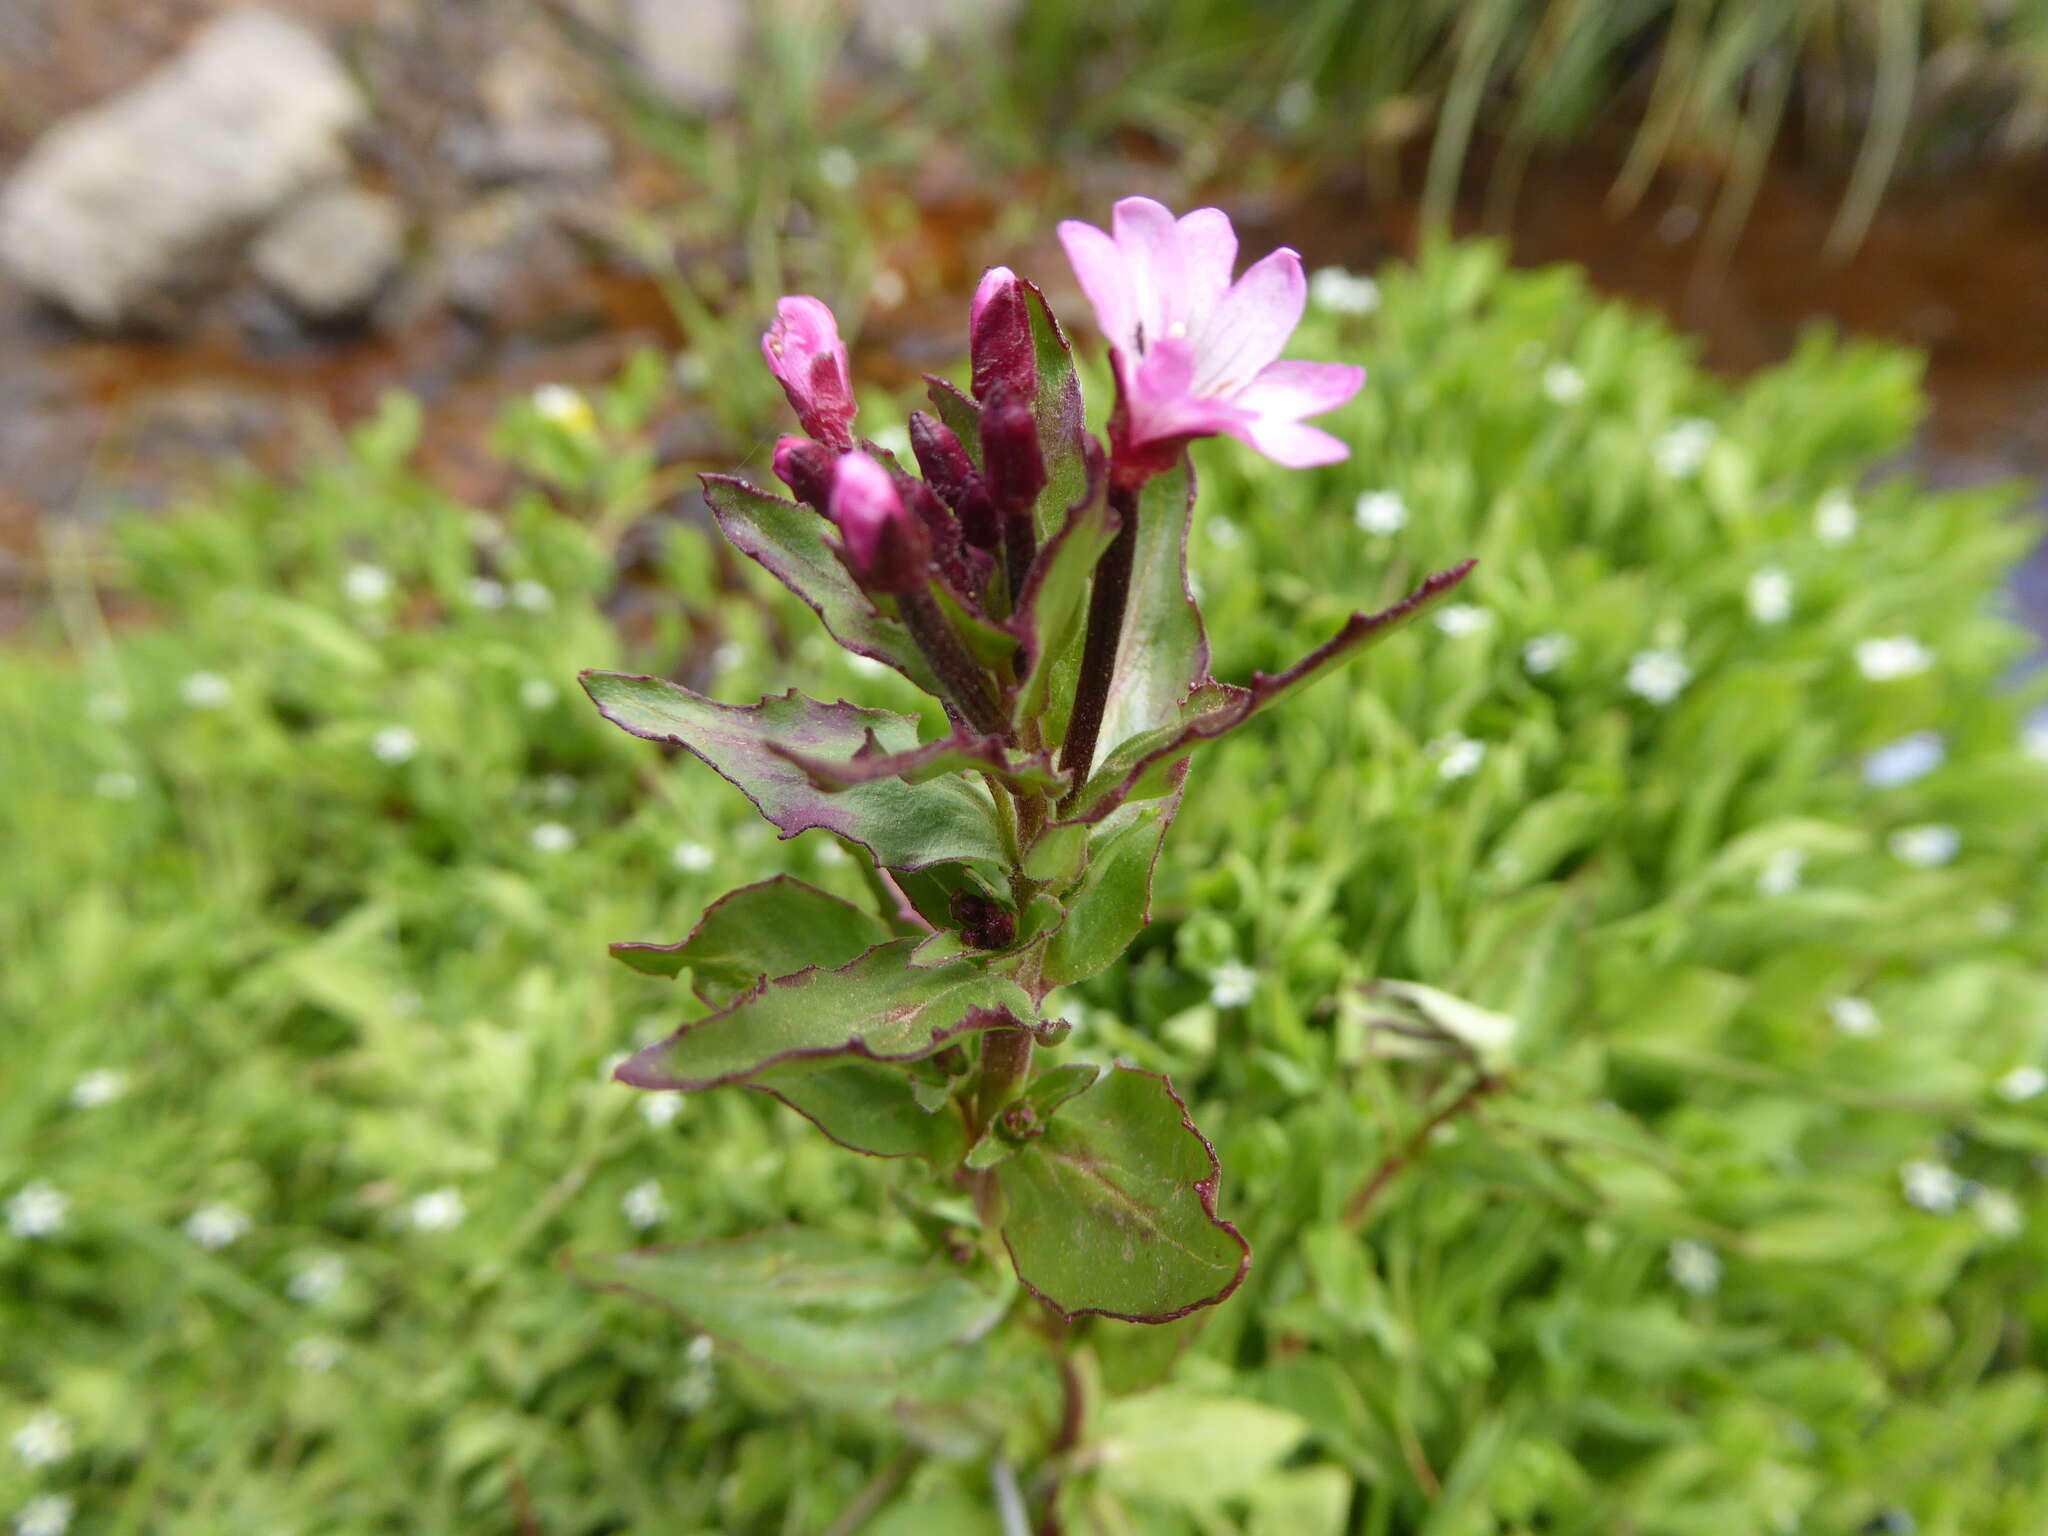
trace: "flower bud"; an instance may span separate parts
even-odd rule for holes
[[[1030,507],[1044,488],[1047,478],[1037,421],[1028,397],[1004,387],[997,387],[984,404],[981,419],[984,479],[994,503],[1008,512]]]
[[[843,450],[852,446],[851,425],[857,410],[852,394],[848,356],[832,312],[819,300],[805,296],[788,296],[778,301],[777,318],[763,337],[763,350],[771,370],[783,388],[807,433],[826,445]]]
[[[1006,387],[1023,400],[1031,400],[1037,393],[1036,359],[1025,285],[1006,267],[993,267],[985,273],[972,302],[971,323],[972,394],[984,402],[998,384]]]
[[[790,435],[782,437],[777,443],[773,460],[773,470],[797,499],[821,513],[826,512],[839,456],[818,442]]]
[[[998,516],[978,470],[953,431],[928,413],[917,411],[909,419],[911,445],[927,482],[943,502],[952,509],[969,544],[984,549],[996,548],[1001,538]]]
[[[906,507],[887,470],[864,452],[854,451],[841,457],[828,502],[831,518],[840,530],[848,565],[863,588],[879,593],[900,594],[920,590],[926,582],[930,556],[929,536],[917,515]]]

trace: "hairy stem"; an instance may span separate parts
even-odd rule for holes
[[[1417,1159],[1435,1131],[1470,1110],[1500,1086],[1499,1080],[1482,1072],[1454,1099],[1436,1112],[1406,1140],[1398,1150],[1383,1158],[1348,1204],[1343,1219],[1347,1227],[1357,1228],[1388,1183]]]
[[[973,658],[947,622],[929,591],[917,590],[896,596],[904,622],[948,697],[967,725],[977,733],[1008,738],[1007,724],[995,702],[986,672]]]
[[[1028,505],[1021,510],[1010,510],[1004,517],[1004,560],[1008,598],[1013,609],[1023,593],[1025,583],[1037,554],[1036,528],[1033,513]]]
[[[985,1130],[999,1111],[1012,1099],[1028,1077],[1033,1055],[1033,1038],[1022,1029],[997,1029],[985,1034],[976,1102],[977,1129]]]
[[[1060,766],[1070,777],[1070,786],[1059,807],[1064,810],[1078,797],[1092,765],[1114,673],[1135,559],[1137,531],[1137,488],[1112,484],[1108,499],[1120,518],[1118,530],[1095,570],[1079,677]]]

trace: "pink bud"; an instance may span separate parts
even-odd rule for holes
[[[1027,401],[1037,392],[1036,360],[1025,285],[1006,267],[993,267],[984,274],[971,305],[972,394],[983,401],[995,385],[1002,384]]]
[[[782,386],[806,432],[823,443],[843,450],[853,445],[850,428],[857,410],[852,394],[848,356],[832,312],[819,300],[806,296],[786,296],[777,303],[777,318],[763,337],[763,351],[772,372]]]
[[[785,435],[778,441],[773,458],[773,470],[797,499],[823,513],[826,509],[837,466],[837,454],[821,444],[806,438]]]
[[[887,470],[867,453],[854,450],[840,458],[829,499],[830,515],[840,530],[849,567],[863,587],[882,593],[905,593],[921,589],[926,582],[930,556],[929,538],[919,519],[905,505]]]

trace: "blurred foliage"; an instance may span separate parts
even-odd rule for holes
[[[1516,1533],[2037,1532],[2048,1518],[2042,1099],[2026,1096],[2048,1055],[2048,765],[2026,754],[2008,672],[2025,643],[1990,600],[2028,536],[2004,490],[1943,493],[1864,475],[1903,446],[1920,410],[1910,356],[1813,336],[1789,363],[1732,392],[1698,374],[1680,343],[1559,271],[1510,275],[1490,247],[1447,248],[1312,317],[1297,351],[1367,361],[1367,394],[1330,423],[1356,445],[1349,464],[1301,475],[1207,444],[1197,568],[1220,677],[1281,665],[1427,569],[1479,554],[1471,605],[1380,650],[1200,764],[1134,958],[1066,999],[1074,1056],[1170,1070],[1231,1171],[1221,1202],[1259,1251],[1245,1289],[1196,1328],[1089,1324],[1090,1355],[1108,1391],[1094,1458],[1067,1484],[1074,1530],[1155,1533]],[[609,1060],[670,1022],[679,999],[606,958],[607,940],[678,938],[715,891],[783,869],[862,900],[856,865],[817,833],[780,847],[706,771],[606,729],[573,693],[573,668],[630,661],[739,701],[781,685],[904,707],[896,681],[852,667],[766,575],[724,557],[646,446],[671,385],[651,359],[604,393],[517,402],[499,439],[531,486],[495,516],[451,502],[407,468],[418,416],[401,398],[301,482],[234,481],[203,506],[121,528],[125,620],[109,625],[79,568],[60,591],[61,641],[1,657],[1,1009],[9,1047],[0,1146],[0,1512],[64,1495],[87,1532],[823,1532],[869,1487],[882,1536],[994,1532],[988,1471],[938,1424],[816,1403],[683,1323],[569,1281],[561,1255],[795,1222],[861,1232],[897,1208],[892,1166],[852,1159],[765,1097],[638,1095],[603,1080]],[[1389,1053],[1368,981],[1422,980],[1515,1021],[1485,1052]],[[1942,761],[1911,782],[1865,769],[1872,750],[1938,731]],[[1009,1432],[1035,1455],[1058,1403],[1045,1379],[1040,1417]]]

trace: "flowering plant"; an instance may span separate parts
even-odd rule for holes
[[[656,1093],[749,1087],[778,1097],[844,1146],[874,1156],[922,1159],[955,1197],[923,1209],[941,1261],[904,1274],[868,1254],[848,1280],[843,1251],[808,1233],[632,1254],[588,1266],[596,1278],[673,1301],[707,1326],[746,1327],[782,1303],[817,1327],[831,1306],[836,1360],[884,1319],[896,1370],[988,1329],[1013,1300],[1001,1260],[1056,1315],[1163,1323],[1226,1299],[1248,1271],[1249,1246],[1222,1213],[1218,1160],[1165,1077],[1058,1060],[1070,1026],[1046,1012],[1049,994],[1112,965],[1148,920],[1151,872],[1198,750],[1419,615],[1460,583],[1470,563],[1435,576],[1390,610],[1357,614],[1295,667],[1236,686],[1216,681],[1185,563],[1195,487],[1186,449],[1195,438],[1227,433],[1288,466],[1335,462],[1346,449],[1301,419],[1348,401],[1364,381],[1361,368],[1278,360],[1305,302],[1300,260],[1283,248],[1231,281],[1237,241],[1225,214],[1125,200],[1109,233],[1071,222],[1060,233],[1111,349],[1118,391],[1104,445],[1088,433],[1069,343],[1038,288],[1002,267],[987,272],[971,306],[971,390],[930,378],[931,411],[910,419],[918,475],[857,433],[847,354],[830,311],[814,298],[784,298],[763,349],[808,435],[781,439],[773,463],[794,501],[717,474],[704,483],[723,534],[802,597],[843,647],[899,672],[935,699],[945,727],[928,733],[913,716],[788,693],[737,708],[657,678],[590,672],[583,684],[605,717],[633,734],[690,751],[738,787],[785,837],[820,828],[861,847],[879,910],[867,911],[785,876],[730,892],[682,943],[614,945],[618,958],[653,976],[689,975],[708,1012],[627,1060],[617,1077]],[[791,1351],[786,1330],[754,1352]]]

